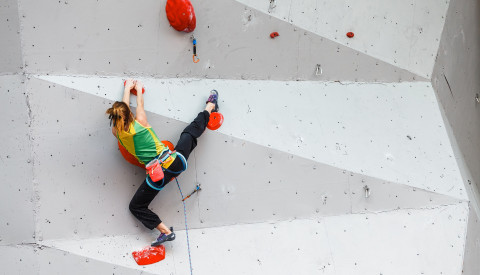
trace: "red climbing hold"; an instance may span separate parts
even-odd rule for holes
[[[135,251],[131,253],[138,265],[146,265],[155,263],[165,259],[165,247],[162,245],[155,247],[150,246],[146,247],[139,251]]]
[[[280,35],[279,34],[278,32],[272,32],[270,35],[270,36],[272,39]]]
[[[118,146],[121,153],[125,160],[131,164],[135,165],[141,168],[145,169],[145,165],[140,163],[135,156],[134,156],[127,151],[125,147],[122,146],[120,142],[118,142]]]
[[[211,130],[217,130],[223,123],[224,118],[222,114],[217,112],[212,112],[210,116],[209,121],[207,125],[207,128]]]
[[[196,19],[194,9],[190,1],[188,0],[167,0],[166,7],[166,13],[170,24],[174,29],[178,31],[191,32],[195,29],[196,25]]]
[[[137,92],[135,88],[132,88],[130,92],[135,95],[137,95]],[[145,88],[143,86],[142,90],[142,94],[146,93],[145,92]],[[124,81],[124,87],[126,85],[126,81]]]
[[[347,35],[347,37],[352,38],[354,37],[354,33],[353,32],[349,32],[345,35]]]

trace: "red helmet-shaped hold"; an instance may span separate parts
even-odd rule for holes
[[[194,9],[190,1],[188,0],[167,0],[166,7],[166,13],[170,24],[174,29],[178,31],[191,32],[195,29],[196,25],[196,19]]]

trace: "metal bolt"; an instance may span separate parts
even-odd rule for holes
[[[365,194],[365,198],[368,198],[370,195],[370,190],[368,186],[366,185],[364,186]]]
[[[269,13],[272,12],[272,11],[276,6],[275,0],[270,0],[270,3],[268,11]]]
[[[316,70],[315,75],[319,76],[320,75],[324,72],[323,71],[320,64],[317,64],[316,66]]]

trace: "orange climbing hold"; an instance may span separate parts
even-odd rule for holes
[[[211,130],[216,130],[223,124],[224,118],[222,114],[217,112],[212,112],[210,116],[209,121],[207,125],[207,128]]]
[[[174,146],[170,141],[166,140],[162,140],[161,142],[165,145],[172,151],[174,150]]]
[[[131,253],[138,265],[147,265],[155,263],[165,259],[165,247],[162,245],[155,247],[150,246],[146,247],[139,251],[135,251]]]
[[[125,147],[122,146],[120,142],[118,142],[118,146],[121,153],[125,160],[130,163],[137,166],[142,168],[145,169],[145,165],[140,163],[135,156],[134,156],[127,151]]]
[[[179,31],[190,32],[194,31],[196,24],[196,19],[194,9],[190,1],[188,0],[167,0],[166,6],[166,10],[167,18],[170,24],[175,30]]]
[[[133,88],[129,91],[136,96],[137,94],[137,92],[135,88]],[[146,93],[145,92],[145,88],[143,86],[142,88],[142,94]],[[126,81],[124,81],[124,86],[126,85]]]

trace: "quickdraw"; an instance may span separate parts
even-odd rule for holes
[[[193,46],[193,61],[194,63],[198,63],[200,59],[197,57],[196,50],[196,45],[197,43],[195,37],[192,36],[193,42],[192,40]]]

